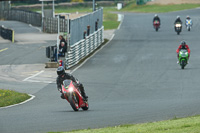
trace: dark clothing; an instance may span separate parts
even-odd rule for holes
[[[60,41],[60,44],[61,46],[61,42],[65,42],[65,46],[67,43],[66,41],[63,37]]]
[[[174,24],[179,23],[183,24],[182,23],[182,22],[180,18],[177,18],[174,23]]]
[[[67,47],[67,42],[63,37],[60,41],[59,47],[60,47],[62,42],[66,43],[65,44],[66,49]]]
[[[57,77],[56,81],[58,90],[62,93],[62,86],[60,85],[62,85],[64,80],[69,79],[73,81],[77,86],[80,90],[81,92],[81,94],[85,100],[87,100],[87,96],[86,96],[84,88],[82,84],[81,83],[77,83],[77,81],[72,75],[68,73],[65,73]],[[62,99],[62,94],[61,97]]]
[[[67,79],[69,79],[73,81],[74,82],[76,82],[75,78],[70,74],[66,73],[62,75],[57,77],[56,81],[58,90],[61,91],[61,85],[62,85],[64,80]]]
[[[153,22],[157,20],[158,21],[159,21],[161,25],[161,22],[159,17],[158,16],[153,18]]]
[[[62,53],[60,54],[65,55],[65,53],[67,50],[66,46],[65,45],[63,46],[59,46],[59,53]]]

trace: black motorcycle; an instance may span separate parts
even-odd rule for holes
[[[180,23],[175,23],[175,33],[176,31],[178,36],[182,30],[182,24]]]

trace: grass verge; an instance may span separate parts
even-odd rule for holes
[[[200,4],[185,4],[169,5],[156,5],[158,4],[152,5],[136,5],[136,3],[134,2],[131,3],[126,6],[126,7],[121,10],[121,11],[136,12],[151,13],[151,12],[154,13],[162,13],[167,12],[178,11],[187,9],[191,9],[195,8],[200,7]]]
[[[118,25],[119,27],[120,22],[116,20],[119,18],[118,17],[117,14],[110,13],[109,11],[104,11],[104,13],[103,18],[104,16],[103,21],[104,29],[106,30],[113,29],[117,29]]]
[[[24,93],[20,93],[15,91],[0,89],[0,107],[3,107],[16,104],[20,103],[30,98],[30,96]]]
[[[99,129],[93,129],[75,130],[67,132],[59,132],[62,133],[199,133],[200,129],[200,116],[196,116],[194,117],[185,118],[170,120],[158,122],[148,123],[141,124],[127,125],[123,125],[112,127],[103,128]],[[52,133],[54,132],[49,132]]]

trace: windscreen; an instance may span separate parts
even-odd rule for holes
[[[65,87],[66,87],[70,85],[71,82],[72,81],[67,79],[63,81],[64,88]]]

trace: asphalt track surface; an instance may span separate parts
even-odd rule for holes
[[[200,25],[199,9],[190,10],[170,13],[165,13],[159,14],[161,21],[161,29],[157,32],[153,29],[152,20],[154,14],[134,13],[125,13],[124,20],[120,29],[116,31],[114,39],[72,74],[76,77],[84,84],[87,93],[89,97],[89,101],[90,107],[88,111],[84,111],[74,112],[68,103],[64,100],[60,99],[55,83],[49,84],[32,94],[37,98],[25,104],[5,109],[0,109],[0,132],[5,133],[36,133],[52,131],[67,131],[77,129],[97,128],[130,123],[140,123],[157,121],[171,119],[175,117],[185,117],[200,114],[200,108],[199,104],[200,100],[200,75],[200,56],[199,51],[200,47],[199,43]],[[189,44],[191,51],[191,55],[190,62],[183,71],[177,63],[176,50],[181,40],[184,40]],[[180,35],[176,34],[173,27],[174,21],[177,15],[181,15],[182,21],[189,14],[193,20],[194,26],[189,33],[183,25],[183,30]]]

